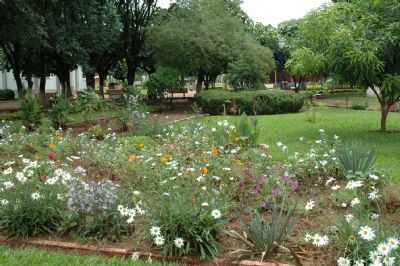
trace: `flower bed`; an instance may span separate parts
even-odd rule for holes
[[[399,200],[387,184],[387,178],[374,168],[375,154],[354,145],[348,145],[338,136],[327,136],[322,129],[318,140],[299,140],[310,147],[306,153],[293,152],[283,143],[275,143],[287,157],[277,165],[269,153],[269,145],[255,145],[258,133],[256,121],[243,116],[234,123],[225,120],[212,124],[190,122],[163,127],[159,133],[150,137],[120,136],[110,132],[100,140],[88,132],[77,135],[59,131],[29,133],[11,123],[2,124],[0,134],[1,169],[0,180],[0,230],[2,234],[13,237],[57,237],[63,239],[83,239],[90,242],[101,241],[117,247],[124,243],[135,252],[152,252],[167,257],[196,257],[204,262],[217,258],[284,261],[295,264],[306,263],[313,265],[361,265],[381,262],[385,265],[395,265],[399,258],[396,208],[391,207]]]

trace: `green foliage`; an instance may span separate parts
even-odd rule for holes
[[[211,259],[216,257],[220,250],[220,245],[217,236],[221,230],[223,225],[222,217],[214,218],[212,215],[213,208],[218,207],[211,203],[209,207],[203,207],[198,203],[193,202],[194,195],[192,190],[188,188],[182,188],[173,193],[170,197],[160,200],[156,207],[152,212],[152,217],[154,224],[160,227],[161,231],[159,237],[163,237],[165,241],[163,249],[163,254],[171,256],[176,256],[189,255],[198,256],[203,259]],[[182,247],[178,247],[175,243],[176,238],[182,238],[184,242]],[[153,239],[158,236],[152,234]]]
[[[228,69],[228,79],[230,83],[236,90],[243,89],[251,89],[259,87],[264,87],[267,77],[267,73],[269,73],[273,70],[274,64],[273,60],[273,56],[270,49],[264,47],[256,44],[252,42],[244,42],[242,49],[242,52],[237,59],[233,62],[229,64]]]
[[[271,214],[271,217],[268,222],[262,215],[255,211],[249,224],[245,226],[243,234],[241,234],[235,231],[228,231],[227,234],[240,241],[247,248],[236,251],[242,257],[261,257],[261,261],[267,260],[277,253],[282,247],[286,251],[288,250],[282,246],[286,240],[287,240],[293,229],[293,218],[296,207],[294,206],[288,206],[287,202],[283,201],[281,204],[275,205]]]
[[[33,130],[39,126],[41,122],[41,106],[39,100],[30,93],[27,93],[23,99],[22,100],[20,106],[21,119],[23,122],[24,126],[28,128],[29,130]]]
[[[217,90],[202,91],[198,96],[198,102],[204,112],[216,115],[225,112],[228,114],[240,114],[245,113],[253,115],[254,114],[260,115],[298,112],[303,107],[304,99],[302,95],[298,94],[292,94],[281,91],[247,91],[233,92]]]
[[[8,235],[15,237],[25,237],[52,234],[50,233],[56,233],[64,218],[63,216],[65,209],[63,201],[58,198],[58,194],[63,191],[62,187],[56,185],[50,186],[45,184],[40,178],[40,174],[36,174],[30,178],[25,176],[31,171],[37,172],[28,166],[28,172],[18,172],[23,177],[17,178],[10,178],[9,175],[1,175],[1,180],[8,183],[12,188],[4,188],[4,183],[0,197],[3,203],[0,209],[0,229]],[[37,193],[38,198],[35,198],[35,193]]]
[[[257,119],[255,118],[249,118],[244,112],[236,123],[236,128],[239,138],[243,143],[250,144],[255,144],[258,136],[259,134],[259,129],[257,126]]]
[[[13,90],[7,89],[3,89],[1,90],[0,91],[0,101],[1,101],[5,100],[3,101],[14,100],[15,98],[15,92]]]
[[[73,111],[76,112],[80,112],[86,114],[87,114],[102,110],[106,108],[106,102],[93,90],[89,89],[80,93],[78,97],[75,101],[73,105]]]
[[[324,69],[325,59],[322,54],[317,54],[310,49],[302,47],[292,51],[290,59],[286,63],[286,68],[292,75],[297,76],[308,76],[317,75],[321,73]]]
[[[49,117],[52,123],[52,125],[55,129],[62,128],[65,126],[68,120],[69,106],[68,101],[63,97],[58,97],[56,100],[55,104],[54,104],[49,112]]]
[[[153,100],[163,98],[165,92],[179,92],[184,90],[184,84],[182,78],[178,70],[168,67],[159,67],[156,72],[152,74],[147,82],[146,81],[145,87],[147,88],[147,92],[148,98]]]
[[[367,173],[372,170],[376,160],[375,152],[372,151],[360,144],[355,142],[353,143],[348,143],[339,148],[337,152],[337,156],[340,162],[346,173],[352,174],[361,173]]]

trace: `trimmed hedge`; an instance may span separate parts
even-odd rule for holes
[[[224,109],[227,114],[232,114],[239,115],[243,113],[254,115],[293,113],[300,111],[304,104],[304,96],[300,94],[290,93],[282,91],[244,91],[234,92],[219,90],[208,90],[200,93],[197,98],[198,103],[204,112],[214,115],[218,115],[224,113]]]
[[[5,100],[3,101],[10,100],[14,100],[15,98],[15,92],[11,90],[7,89],[3,89],[5,90],[0,90],[0,100]]]

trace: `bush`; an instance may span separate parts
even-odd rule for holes
[[[86,114],[87,114],[105,109],[107,106],[106,102],[93,90],[88,89],[87,91],[84,91],[80,93],[78,97],[75,101],[73,106],[74,112],[82,112]]]
[[[163,98],[165,92],[179,92],[184,90],[184,85],[180,74],[178,70],[172,68],[166,67],[159,67],[156,72],[151,75],[149,79],[144,86],[147,88],[147,94],[149,99],[152,100]]]
[[[209,90],[201,92],[198,96],[198,102],[204,112],[214,115],[218,115],[223,113],[230,114],[240,114],[244,113],[252,115],[257,114],[257,115],[289,113],[297,112],[304,106],[304,96],[299,94],[293,94],[280,91],[249,91],[233,92],[218,90]]]
[[[41,122],[41,107],[38,99],[35,97],[30,93],[28,93],[22,101],[20,109],[21,114],[21,118],[23,122],[24,126],[26,126],[29,130],[33,130],[39,126]]]
[[[49,112],[49,117],[52,123],[52,126],[56,129],[61,128],[59,127],[64,127],[67,122],[68,118],[68,113],[69,109],[68,102],[65,98],[61,97],[58,97],[56,101],[52,108]]]
[[[10,100],[14,100],[15,98],[15,92],[11,90],[7,89],[3,89],[5,90],[0,90],[0,100],[4,100],[5,101]]]

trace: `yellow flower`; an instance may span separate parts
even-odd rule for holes
[[[214,156],[218,156],[220,153],[219,149],[215,147],[213,147],[212,150],[212,155]]]
[[[34,156],[34,160],[40,160],[41,158],[42,157],[38,154],[35,154]]]
[[[135,146],[139,149],[143,149],[145,145],[143,144],[145,143],[140,143]]]
[[[48,146],[48,148],[52,149],[56,147],[56,145],[52,143],[49,143]]]
[[[202,174],[208,174],[209,170],[207,167],[202,167],[201,170]]]
[[[128,156],[128,161],[135,161],[137,158],[137,156],[132,154]]]

